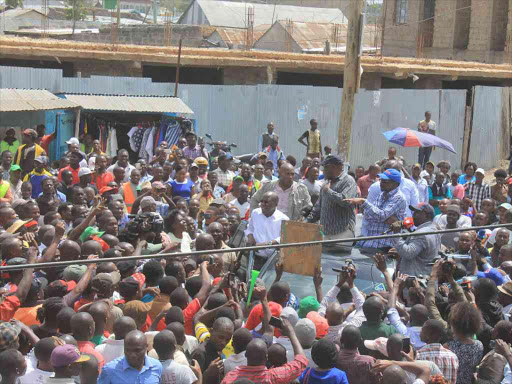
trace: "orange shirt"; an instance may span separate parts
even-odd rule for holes
[[[190,335],[194,335],[193,319],[196,313],[200,310],[201,306],[201,305],[198,299],[196,298],[188,304],[186,308],[183,310],[185,334]]]
[[[21,304],[19,299],[15,294],[10,296],[6,296],[0,304],[0,320],[8,322],[13,319],[15,312],[19,309]]]
[[[40,322],[36,319],[37,315],[37,310],[42,307],[42,304],[32,307],[23,307],[18,309],[14,315],[14,319],[21,321],[23,323],[28,326],[36,325],[40,325]]]
[[[99,192],[103,187],[107,186],[110,182],[114,181],[114,175],[110,173],[105,171],[102,175],[95,173],[93,177],[92,178],[92,183],[96,185],[96,189],[97,188]]]
[[[95,349],[95,344],[89,341],[77,341],[78,348],[81,353],[85,353],[93,355],[98,361],[98,366],[100,373],[105,363],[103,356],[98,352]]]
[[[53,134],[49,134],[51,135],[46,135],[42,137],[39,144],[44,150],[47,154],[49,157],[49,146],[55,137]]]
[[[79,176],[78,175],[80,167],[76,168],[78,169],[74,169],[70,166],[68,166],[63,168],[59,171],[58,178],[59,181],[62,181],[62,173],[64,170],[68,170],[71,171],[72,175],[72,185],[77,184],[80,182]]]
[[[253,330],[262,322],[263,316],[263,309],[262,304],[257,304],[259,305],[254,306],[249,315],[245,327],[249,330]],[[270,301],[269,306],[272,316],[279,317],[283,308],[280,304]],[[275,332],[276,338],[281,334],[276,327]]]

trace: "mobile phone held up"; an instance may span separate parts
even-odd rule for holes
[[[402,348],[403,352],[408,353],[410,352],[410,338],[403,338],[402,341]]]
[[[283,328],[283,324],[281,319],[277,317],[272,316],[270,319],[269,324],[274,327],[277,328],[281,329]]]

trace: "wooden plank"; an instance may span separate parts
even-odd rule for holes
[[[297,247],[286,248],[281,250],[281,259],[285,272],[308,276],[313,276],[316,268],[321,265],[322,245],[313,245],[315,246]],[[281,228],[281,243],[295,243],[322,240],[322,235],[320,229],[320,225],[314,224],[290,221],[283,221]]]
[[[469,156],[469,151],[470,141],[472,126],[472,106],[466,106],[465,115],[465,120],[463,138],[463,145],[461,157],[461,169],[464,169],[464,165],[468,162]],[[473,91],[473,100],[474,98],[474,89]]]

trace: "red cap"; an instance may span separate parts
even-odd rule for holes
[[[145,280],[145,275],[139,272],[132,275],[132,276],[139,284],[142,289],[143,284],[144,286]]]
[[[316,339],[320,339],[327,335],[329,326],[327,320],[323,317],[317,312],[313,311],[311,311],[307,314],[306,318],[310,320],[315,324],[316,330]]]

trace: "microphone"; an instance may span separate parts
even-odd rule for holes
[[[413,226],[414,228],[414,221],[412,217],[406,217],[401,223],[401,229],[405,229],[410,230]],[[382,233],[382,235],[388,234],[393,232],[393,228],[389,228],[389,229]]]

